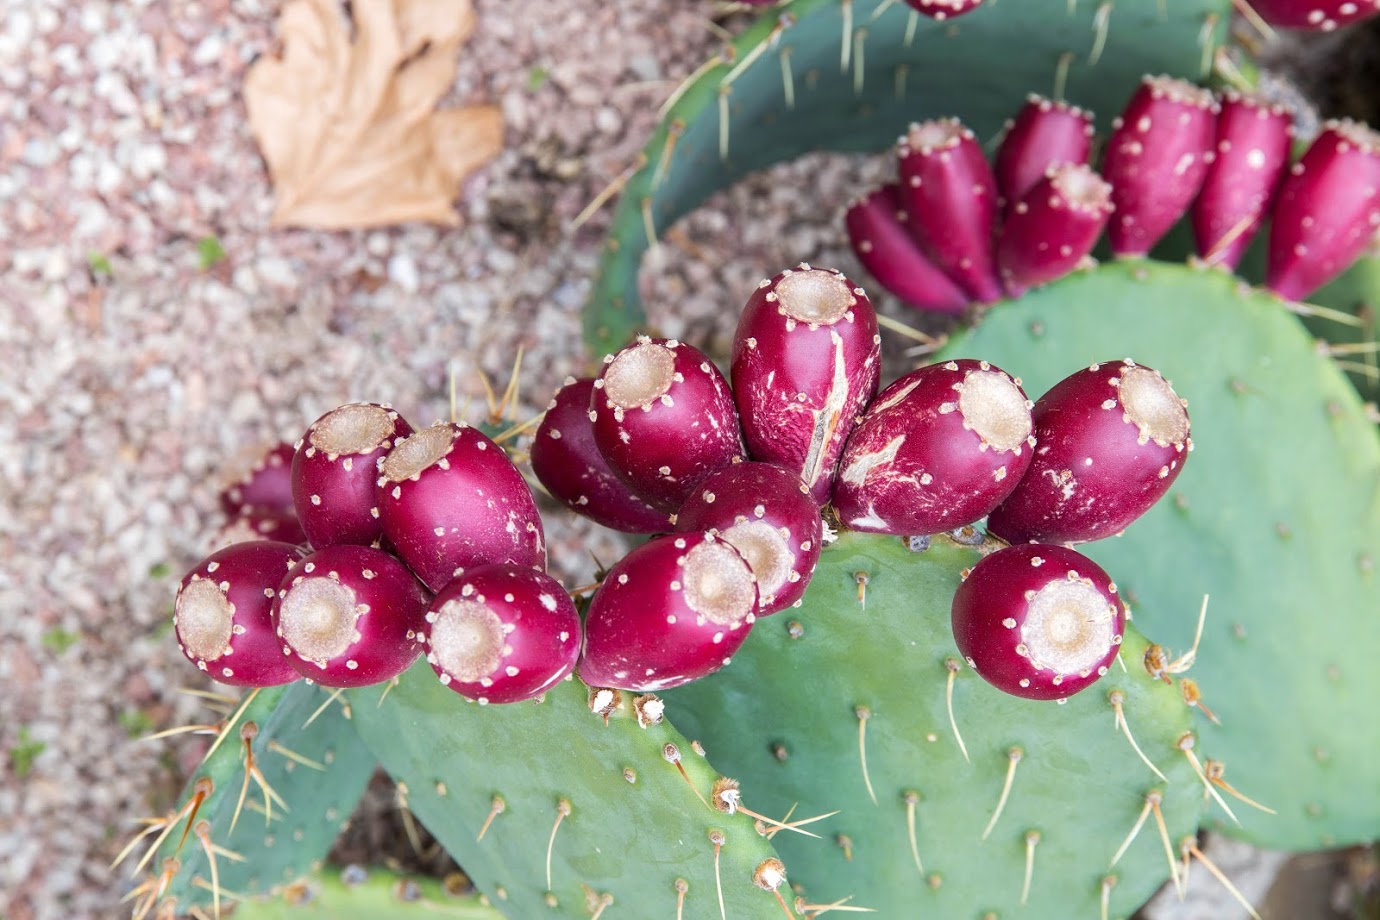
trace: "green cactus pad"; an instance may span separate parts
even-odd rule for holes
[[[1371,840],[1380,832],[1380,785],[1373,765],[1380,734],[1375,708],[1380,680],[1370,656],[1380,645],[1380,440],[1354,389],[1282,302],[1222,274],[1162,263],[1129,261],[1076,275],[989,311],[978,328],[953,340],[939,357],[979,356],[1021,376],[1032,398],[1089,361],[1131,357],[1161,371],[1189,403],[1195,449],[1169,495],[1121,536],[1082,547],[1113,573],[1132,602],[1138,625],[1179,654],[1190,646],[1203,594],[1212,595],[1202,644],[1191,672],[1222,726],[1198,718],[1198,755],[1224,761],[1229,782],[1280,813],[1274,817],[1237,804],[1241,829],[1215,816],[1213,826],[1268,848],[1307,849]]]
[[[796,0],[771,9],[676,94],[619,199],[612,233],[585,311],[585,342],[596,356],[616,350],[647,322],[637,288],[638,267],[649,244],[648,223],[657,235],[716,191],[752,171],[812,150],[869,151],[885,148],[914,120],[957,114],[983,138],[991,137],[1030,92],[1056,93],[1062,84],[1067,99],[1094,110],[1106,124],[1146,72],[1195,77],[1204,75],[1231,15],[1231,0],[1027,0],[988,4],[957,20],[937,24],[893,0]]]
[[[753,885],[753,870],[776,854],[745,815],[720,813],[698,799],[674,764],[663,757],[664,746],[674,744],[696,791],[707,798],[718,773],[668,721],[641,727],[634,710],[635,694],[622,693],[608,720],[591,710],[589,689],[575,679],[561,682],[539,702],[479,707],[441,685],[426,662],[417,663],[379,705],[380,687],[350,692],[357,729],[395,779],[406,787],[409,807],[504,914],[517,918],[552,917],[590,918],[609,896],[608,917],[678,917],[701,920],[720,917],[719,890],[728,916],[744,920],[781,915],[774,895]],[[478,841],[497,796],[505,806]],[[715,850],[710,831],[723,833],[716,886]],[[677,879],[688,885],[679,914]],[[561,802],[568,804],[568,814],[556,825]]]
[[[309,877],[285,887],[268,898],[236,902],[234,916],[238,920],[352,920],[389,920],[415,917],[430,920],[502,920],[502,915],[477,894],[452,895],[436,880],[425,878],[404,878],[379,870],[363,870],[352,866],[343,872],[332,871]]]
[[[1104,679],[1063,705],[1008,697],[963,667],[953,683],[954,716],[972,762],[965,761],[949,722],[946,705],[947,660],[960,661],[950,628],[950,603],[962,570],[977,563],[979,550],[939,537],[918,554],[897,538],[845,533],[823,553],[802,606],[761,621],[727,669],[667,694],[672,717],[702,737],[710,756],[760,789],[759,808],[842,812],[819,826],[826,842],[774,838],[811,904],[843,899],[886,916],[1066,918],[1099,916],[1102,881],[1110,872],[1119,879],[1110,893],[1112,916],[1127,916],[1169,876],[1168,858],[1151,817],[1114,870],[1108,866],[1155,788],[1163,791],[1163,811],[1173,846],[1196,829],[1203,807],[1202,787],[1175,742],[1190,726],[1190,713],[1175,693],[1140,670],[1114,666]],[[1125,693],[1123,708],[1135,738],[1170,782],[1157,778],[1118,731],[1108,695],[1115,688]],[[985,841],[982,837],[1000,798],[1013,747],[1021,750],[1007,801]],[[1121,655],[1134,666],[1146,641],[1128,628]],[[1028,897],[1022,906],[1029,831],[1037,831]],[[908,792],[916,793],[914,853],[908,830]],[[866,576],[864,603],[859,602],[859,572]],[[859,705],[867,708],[865,732],[860,733]]]
[[[343,699],[325,706],[309,726],[302,727],[329,697],[325,689],[299,681],[290,685],[260,690],[227,737],[195,773],[178,802],[188,802],[199,779],[208,776],[214,783],[213,791],[197,813],[195,821],[210,821],[210,842],[244,858],[240,861],[223,855],[217,858],[219,885],[227,891],[250,896],[261,894],[316,870],[357,805],[377,762],[357,735],[343,708]],[[177,854],[182,863],[166,894],[182,908],[212,906],[211,874],[206,855],[196,836],[190,833]],[[259,731],[252,743],[255,761],[266,782],[288,806],[286,813],[273,802],[271,822],[266,822],[263,791],[252,778],[233,832],[229,830],[246,773],[241,728],[252,721]],[[163,858],[174,855],[183,828],[180,824],[168,837],[148,866],[153,873],[159,873]]]

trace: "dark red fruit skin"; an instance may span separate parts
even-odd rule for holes
[[[1198,254],[1211,264],[1236,268],[1273,202],[1291,155],[1292,115],[1285,107],[1228,89],[1221,100],[1217,126],[1216,155],[1192,207],[1192,217]]]
[[[909,305],[918,309],[950,314],[961,314],[969,302],[968,295],[927,257],[907,227],[909,219],[902,204],[899,186],[890,182],[854,202],[845,213],[845,224],[853,251],[863,266],[888,291]]]
[[[676,532],[700,532],[713,530],[736,547],[753,567],[753,554],[733,539],[732,527],[762,523],[778,533],[793,557],[785,582],[770,588],[764,584],[764,573],[753,570],[759,582],[759,617],[764,617],[797,604],[803,596],[817,564],[821,549],[823,524],[820,509],[797,474],[774,464],[758,462],[741,462],[723,468],[706,478],[681,507],[676,517]]]
[[[677,340],[642,336],[615,355],[608,355],[596,380],[589,405],[595,443],[611,469],[642,499],[672,512],[707,474],[743,456],[737,414],[729,387],[721,372],[702,351]],[[619,356],[642,346],[669,348],[678,378],[664,395],[642,406],[623,409],[613,403],[605,386],[610,369]]]
[[[596,445],[589,410],[595,378],[567,378],[548,406],[530,447],[530,456],[533,472],[551,496],[572,510],[605,526],[626,533],[647,534],[669,532],[672,528],[671,516],[638,497],[613,471]]]
[[[297,546],[307,544],[306,536],[295,514],[290,508],[286,512],[260,508],[249,508],[234,517],[218,530],[211,544],[217,548],[252,540],[269,540]]]
[[[271,613],[281,652],[300,674],[323,686],[342,688],[365,686],[394,678],[408,668],[421,653],[425,611],[431,596],[401,561],[380,549],[349,544],[338,544],[317,550],[296,564],[280,582]],[[358,637],[341,653],[321,663],[307,659],[288,643],[281,620],[282,607],[290,593],[314,578],[336,581],[353,591],[359,605],[368,606],[354,623]]]
[[[413,429],[396,411],[385,405],[369,403],[390,413],[394,432],[377,448],[368,452],[334,456],[312,446],[312,437],[318,426],[333,413],[328,412],[315,421],[298,444],[291,468],[291,477],[295,511],[304,531],[313,547],[318,548],[343,543],[366,545],[374,543],[381,534],[375,495],[376,464],[398,439],[408,436]]]
[[[1250,6],[1269,24],[1276,27],[1327,32],[1374,16],[1380,12],[1380,0],[1250,0]]]
[[[953,118],[912,125],[896,147],[902,196],[912,233],[931,259],[979,303],[990,303],[1001,298],[1002,293],[990,249],[997,218],[995,176],[974,134]],[[932,144],[931,137],[943,138]]]
[[[1371,242],[1380,220],[1380,135],[1357,123],[1348,121],[1329,121],[1299,161],[1287,171],[1271,214],[1265,287],[1290,300],[1302,300],[1351,265]]]
[[[923,14],[937,21],[942,21],[968,13],[980,6],[983,0],[905,0],[909,6]]]
[[[1181,80],[1145,77],[1116,122],[1107,146],[1101,174],[1112,184],[1115,212],[1108,229],[1112,252],[1119,256],[1144,256],[1187,211],[1201,185],[1213,156],[1217,104],[1208,92]]]
[[[1125,624],[1125,609],[1108,574],[1085,556],[1065,547],[1036,544],[1026,544],[1004,548],[983,558],[966,576],[953,596],[951,619],[955,642],[970,666],[989,683],[1006,693],[1032,700],[1066,699],[1094,683],[1105,674],[1119,650]],[[1114,610],[1112,631],[1114,635],[1106,653],[1085,672],[1060,676],[1050,668],[1036,668],[1030,659],[1017,651],[1028,610],[1028,597],[1051,583],[1068,579],[1070,574],[1088,581]]]
[[[832,273],[852,290],[855,302],[843,317],[830,325],[798,322],[779,311],[775,291],[793,271],[820,271],[803,264],[762,282],[747,302],[740,317],[733,344],[730,377],[744,437],[751,459],[774,463],[797,473],[810,489],[812,497],[821,505],[826,502],[838,457],[858,415],[877,392],[880,379],[880,338],[874,310],[864,291],[840,273]]]
[[[1192,448],[1191,436],[1160,443],[1150,437],[1140,444],[1140,426],[1126,418],[1118,390],[1119,374],[1138,366],[1122,360],[1093,365],[1065,378],[1037,400],[1033,412],[1037,445],[1031,465],[1014,490],[988,517],[988,531],[1009,542],[1080,543],[1116,535],[1158,501],[1176,480]]]
[[[1026,437],[1003,449],[987,443],[966,421],[958,406],[962,387],[971,374],[990,371],[1007,378],[1025,400],[1020,385],[1000,368],[977,360],[965,359],[922,367],[903,376],[884,389],[865,412],[849,439],[833,486],[833,505],[841,523],[853,530],[909,536],[927,535],[953,530],[981,519],[1014,489],[1031,463],[1035,442],[1026,428]]]
[[[574,671],[582,644],[581,619],[569,595],[555,579],[534,569],[503,565],[474,567],[445,587],[430,603],[425,616],[432,638],[443,608],[449,601],[473,602],[484,605],[503,626],[503,649],[493,670],[468,682],[449,674],[432,649],[426,658],[445,686],[467,698],[484,704],[517,702],[536,698]]]
[[[180,649],[186,657],[218,682],[234,686],[261,687],[280,685],[297,680],[300,676],[284,656],[273,630],[270,613],[276,589],[284,576],[305,554],[305,550],[287,543],[263,540],[237,543],[215,551],[189,571],[180,584],[174,617],[174,629]],[[191,583],[203,579],[214,582],[234,609],[232,632],[227,645],[231,654],[200,657],[187,649],[180,620],[183,593]]]
[[[545,543],[543,526],[530,489],[505,452],[482,432],[471,426],[439,422],[430,427],[446,431],[452,442],[445,456],[416,475],[396,483],[378,475],[378,504],[384,535],[399,556],[433,592],[441,589],[463,570],[478,565],[505,563],[545,570]]]
[[[734,624],[716,624],[702,619],[686,603],[683,592],[677,588],[682,570],[680,561],[698,544],[717,539],[710,534],[663,534],[637,547],[611,568],[591,600],[585,619],[585,645],[577,668],[580,678],[591,687],[608,687],[649,693],[679,686],[708,675],[725,666],[749,634],[756,614],[751,614]]]
[[[1063,164],[1086,164],[1089,160],[1094,129],[1092,113],[1062,101],[1054,101],[1031,93],[1017,115],[1008,124],[993,165],[997,188],[1004,206],[1008,209],[1044,178],[1050,168]]]
[[[221,506],[228,517],[235,518],[247,509],[294,513],[294,503],[291,484],[291,464],[296,451],[293,443],[281,442],[272,447],[252,468],[220,493]]]
[[[1086,263],[1112,212],[1110,197],[1111,187],[1088,166],[1080,164],[1066,164],[1055,167],[1011,207],[1003,221],[997,246],[997,260],[1007,294],[1017,298],[1031,288],[1060,278]]]

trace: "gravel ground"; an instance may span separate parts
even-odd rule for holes
[[[459,230],[409,226],[385,231],[329,233],[267,229],[272,194],[238,94],[245,67],[272,46],[275,0],[5,0],[0,32],[0,427],[0,447],[0,751],[11,752],[0,775],[0,914],[9,920],[110,916],[128,881],[105,867],[139,816],[167,809],[196,743],[134,743],[133,736],[190,720],[195,708],[176,688],[199,683],[166,631],[176,577],[203,553],[218,520],[216,490],[274,440],[297,437],[312,418],[348,399],[390,400],[415,422],[448,415],[450,374],[477,419],[483,398],[477,370],[503,381],[519,347],[526,351],[518,418],[534,414],[562,378],[581,369],[579,316],[608,212],[572,236],[570,219],[632,158],[652,126],[656,105],[717,44],[704,3],[675,0],[527,0],[522,4],[477,0],[481,26],[466,49],[450,104],[498,102],[506,115],[508,147],[464,189]],[[645,277],[662,330],[723,352],[729,333],[714,306],[741,304],[759,277],[798,260],[853,266],[835,219],[847,199],[883,165],[814,156],[739,186],[686,221]],[[606,531],[553,517],[549,532],[553,568],[572,581],[591,574],[590,551],[607,560],[618,550]],[[205,238],[217,239],[225,258],[206,266]]]

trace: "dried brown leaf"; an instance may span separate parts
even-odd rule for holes
[[[354,0],[352,24],[337,0],[289,0],[278,20],[282,54],[263,56],[246,74],[244,90],[250,125],[268,165],[277,196],[273,224],[335,229],[377,226],[416,221],[456,224],[453,202],[465,177],[499,153],[503,139],[499,109],[489,106],[435,110],[454,80],[459,49],[473,32],[475,16],[470,0]]]

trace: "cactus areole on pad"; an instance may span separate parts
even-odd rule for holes
[[[876,394],[880,379],[880,341],[875,312],[864,292],[841,273],[802,264],[761,282],[742,311],[733,342],[731,380],[745,440],[752,459],[776,463],[798,474],[821,505],[827,500],[835,466],[857,415]]]
[[[954,596],[951,614],[955,641],[968,663],[987,681],[1007,693],[1030,699],[1066,699],[1105,675],[1120,646],[1125,626],[1125,613],[1113,583],[1101,568],[1079,553],[1065,547],[1029,544],[1004,548],[988,556],[967,573]]]

